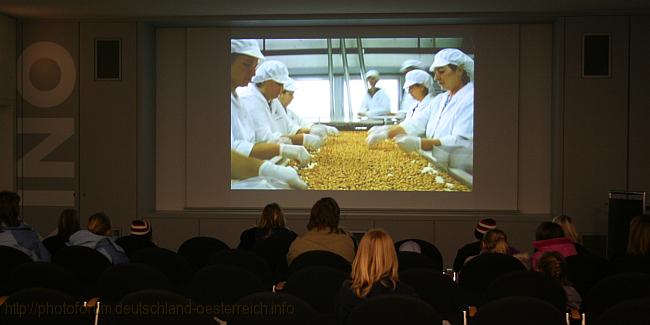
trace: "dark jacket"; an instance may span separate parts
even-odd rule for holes
[[[268,239],[272,239],[281,241],[286,243],[286,251],[297,235],[295,232],[286,228],[272,228],[271,233],[268,237],[263,229],[258,227],[254,227],[244,231],[240,236],[240,242],[237,248],[247,250],[253,250],[255,244],[261,241]]]
[[[344,281],[340,290],[337,312],[337,323],[341,325],[345,324],[350,313],[353,309],[367,299],[381,295],[388,294],[395,294],[411,296],[417,298],[418,296],[414,289],[406,284],[399,282],[397,283],[395,288],[392,288],[392,284],[387,278],[374,284],[369,293],[365,298],[360,298],[356,296],[350,286],[352,282],[351,280]]]

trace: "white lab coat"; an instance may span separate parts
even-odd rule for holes
[[[251,83],[247,88],[248,91],[242,92],[241,101],[242,106],[250,118],[254,132],[255,142],[272,143],[278,143],[283,133],[279,131],[279,127],[275,126],[275,121],[273,115],[277,110],[277,104],[275,108],[266,99],[257,87],[256,85]],[[273,98],[272,102],[278,100]]]
[[[431,139],[438,139],[444,147],[467,147],[471,146],[473,139],[473,130],[474,86],[472,81],[460,89],[449,101],[445,106],[449,96],[449,92],[442,93],[434,97],[429,104],[430,108],[429,114],[420,114],[415,116],[407,121],[402,123],[401,126],[409,135],[424,136]]]
[[[255,143],[255,134],[252,122],[241,104],[239,96],[235,93],[231,93],[231,148],[241,154],[247,156],[249,156]]]
[[[287,109],[286,112],[290,120],[301,128],[305,128],[309,129],[315,123],[308,122],[301,117],[294,111],[290,109]]]
[[[405,92],[402,99],[398,113],[401,116],[408,115],[408,111],[412,109],[418,103],[416,99],[411,96],[408,92]]]
[[[430,103],[434,97],[432,93],[430,93],[424,97],[422,101],[418,102],[414,97],[413,99],[413,103],[410,109],[405,112],[405,117],[402,123],[403,123],[413,118],[417,118],[420,115],[424,114],[428,120],[428,115],[430,115],[430,110],[431,108]]]
[[[361,106],[359,110],[360,113],[365,113],[369,117],[387,115],[390,113],[390,98],[385,90],[380,88],[372,97],[367,91],[362,101]]]
[[[300,125],[296,123],[289,117],[288,113],[278,99],[274,99],[271,103],[271,115],[273,119],[273,123],[272,124],[273,130],[279,132],[284,135],[292,135],[296,134],[301,127]]]

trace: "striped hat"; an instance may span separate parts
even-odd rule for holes
[[[145,220],[133,220],[130,227],[130,234],[136,236],[148,236],[151,232],[151,225]]]
[[[480,233],[483,234],[487,233],[489,230],[497,228],[496,227],[496,223],[495,219],[488,218],[480,220],[476,226],[475,230]]]

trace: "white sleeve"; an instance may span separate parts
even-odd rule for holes
[[[436,106],[439,105],[440,96],[436,96],[433,100],[429,101],[428,105],[422,111],[422,113],[413,115],[411,118],[399,124],[404,130],[408,135],[419,136],[421,137],[425,135],[428,122],[433,119],[433,115],[435,111]]]

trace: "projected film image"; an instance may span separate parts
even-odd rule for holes
[[[231,39],[231,190],[260,189],[391,191],[435,191],[468,192],[473,188],[474,92],[475,61],[472,40],[460,38],[414,38],[246,39]]]

